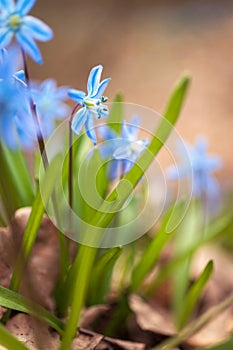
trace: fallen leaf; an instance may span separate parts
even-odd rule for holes
[[[139,326],[143,330],[150,331],[155,333],[164,335],[169,336],[174,335],[175,331],[175,328],[172,323],[170,315],[159,305],[155,304],[153,306],[144,301],[140,296],[134,294],[129,297],[129,303],[131,310],[135,313],[136,320]]]
[[[110,310],[110,306],[106,305],[94,305],[83,310],[83,312],[81,316],[80,325],[80,327],[84,328],[88,328],[96,319],[104,313]]]
[[[57,350],[60,342],[58,333],[54,332],[50,332],[49,327],[43,323],[36,320],[30,316],[26,315],[22,313],[20,313],[13,317],[7,322],[6,327],[16,338],[27,346],[31,350],[45,350],[43,349]]]

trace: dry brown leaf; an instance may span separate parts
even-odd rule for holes
[[[52,295],[59,273],[59,247],[57,231],[53,224],[46,215],[44,215],[40,226],[35,244],[33,248],[25,276],[21,284],[20,292],[30,298],[39,303],[51,311],[55,309],[54,299]],[[10,224],[9,229],[12,237],[13,247],[9,256],[17,256],[17,254],[31,210],[31,208],[22,208],[16,211],[15,215]],[[14,263],[11,258],[11,263]]]
[[[96,333],[90,334],[92,335],[81,333],[79,333],[76,337],[72,343],[71,350],[94,350],[99,345],[102,340],[104,336]]]
[[[95,305],[85,309],[82,314],[81,317],[80,323],[80,327],[84,328],[88,328],[99,316],[108,311],[109,311],[110,307],[111,306],[105,305]]]
[[[146,302],[140,297],[134,294],[129,297],[129,303],[131,310],[135,313],[137,323],[142,330],[146,331],[150,331],[155,333],[164,335],[169,336],[174,335],[175,329],[172,323],[171,318],[167,312],[161,306],[157,305],[153,306],[153,307]]]
[[[222,342],[227,339],[232,332],[233,332],[233,304],[232,307],[226,310],[209,323],[201,330],[190,338],[187,343],[193,346],[204,347],[215,345]]]
[[[86,343],[87,339],[87,337],[89,338],[89,342],[90,342],[87,346],[88,347],[83,348],[71,349],[74,350],[93,350],[91,349],[100,350],[110,350],[108,349],[117,350],[145,350],[145,345],[141,343],[129,341],[122,340],[108,337],[104,337],[104,336],[89,330],[80,327],[79,332],[80,332],[77,336],[77,341],[82,335],[82,342],[84,338]],[[97,342],[100,337],[102,337],[102,339],[98,344],[96,347],[92,347],[92,342],[91,344],[90,339],[93,338],[93,344]],[[99,338],[96,337],[99,336]]]
[[[25,314],[19,313],[8,321],[6,327],[15,337],[22,342],[31,350],[43,350],[48,349],[53,350],[57,350],[60,342],[58,333],[51,333],[48,326],[44,324]]]
[[[104,339],[105,343],[115,346],[117,346],[112,348],[114,349],[131,350],[145,350],[145,345],[141,343],[139,343],[128,341],[118,339],[108,338],[110,337],[105,337]],[[96,350],[101,350],[100,346],[99,348],[98,346]],[[109,349],[109,348],[110,347],[106,348]]]

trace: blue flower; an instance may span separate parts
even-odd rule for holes
[[[18,57],[18,53],[15,47],[11,47],[8,54],[8,52],[5,48],[1,49],[0,50],[0,79],[10,79],[15,78],[16,82],[25,86],[26,86],[25,81],[25,74],[23,70],[15,71],[17,66]]]
[[[145,150],[145,149],[149,143],[149,139],[138,139],[140,121],[138,117],[133,117],[128,125],[124,120],[122,126],[122,145],[114,151],[113,156],[115,159],[123,161],[122,170],[124,174],[128,172],[139,157]]]
[[[99,134],[103,141],[107,141],[99,148],[102,158],[107,159],[111,159],[111,162],[109,166],[109,178],[113,180],[125,174],[129,171],[140,155],[144,152],[146,147],[149,143],[149,140],[145,139],[138,139],[140,121],[138,117],[132,117],[130,122],[128,125],[124,120],[122,126],[122,133],[120,136],[113,130],[107,126],[101,126],[98,128]]]
[[[18,0],[15,4],[14,0],[0,0],[0,8],[1,12],[0,17],[0,49],[8,46],[14,36],[19,46],[35,61],[40,64],[43,63],[42,57],[39,49],[35,41],[36,40],[43,41],[47,41],[52,39],[53,35],[52,31],[45,23],[38,19],[32,16],[27,15],[37,0]]]
[[[42,131],[43,137],[48,137],[54,129],[55,125],[55,120],[57,119],[61,120],[65,118],[69,115],[70,109],[64,102],[67,98],[68,87],[64,86],[58,88],[55,80],[51,79],[48,79],[41,83],[42,84],[34,83],[32,86],[31,92],[32,92],[33,99],[36,105],[37,113]]]
[[[72,89],[69,90],[68,95],[82,107],[74,116],[72,122],[72,129],[77,135],[80,133],[83,126],[85,124],[86,131],[87,135],[92,141],[96,146],[96,136],[94,128],[94,118],[99,119],[107,117],[109,113],[108,109],[103,103],[107,101],[106,97],[102,96],[111,78],[104,79],[101,83],[100,80],[103,68],[101,64],[92,69],[89,75],[87,86],[87,94],[83,91]]]
[[[34,144],[35,136],[35,131],[30,110],[27,91],[24,84],[17,80],[14,74],[16,67],[17,58],[14,51],[10,51],[7,55],[6,51],[1,52],[0,65],[0,108],[1,112],[0,117],[0,138],[10,149],[14,149],[20,146],[20,144],[25,148],[30,148]]]
[[[197,198],[205,197],[207,201],[218,200],[220,191],[219,186],[212,173],[220,168],[222,164],[221,158],[217,156],[211,156],[207,154],[207,148],[208,144],[206,138],[197,138],[194,147],[191,147],[188,143],[186,146],[190,160],[190,164],[186,164],[186,162],[181,159],[181,164],[177,166],[172,166],[167,169],[167,174],[169,179],[174,180],[181,178],[188,177],[192,177],[193,181],[193,196]]]

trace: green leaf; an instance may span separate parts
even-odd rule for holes
[[[147,249],[146,249],[137,265],[134,269],[132,274],[132,278],[131,291],[134,292],[139,288],[144,279],[153,268],[158,260],[161,253],[164,247],[172,236],[171,232],[167,233],[167,225],[171,218],[174,214],[174,210],[176,210],[176,214],[180,217],[180,213],[183,208],[183,201],[170,209],[164,219],[160,228],[151,241],[148,245]]]
[[[79,186],[81,191],[81,195],[85,197],[82,201],[83,203],[83,218],[86,222],[90,222],[97,209],[101,204],[106,193],[108,184],[108,179],[107,179],[105,162],[101,157],[99,153],[98,149],[94,149],[91,155],[85,159],[80,169],[79,177]],[[91,185],[89,184],[95,184],[95,186]]]
[[[201,274],[193,284],[190,288],[187,294],[184,299],[182,307],[182,310],[179,321],[179,329],[183,328],[187,322],[197,303],[202,292],[213,272],[213,260],[209,261],[205,268]]]
[[[0,344],[5,348],[11,350],[28,350],[28,348],[11,334],[5,327],[0,324]]]
[[[116,133],[120,135],[121,133],[121,126],[123,119],[123,98],[122,94],[118,93],[115,97],[115,98],[113,102],[107,122],[109,127],[111,127]]]
[[[157,287],[167,278],[172,275],[174,275],[174,271],[176,271],[178,265],[179,265],[198,250],[202,246],[212,241],[218,237],[221,236],[223,231],[232,224],[232,220],[233,218],[232,214],[229,214],[224,217],[216,220],[207,227],[204,237],[195,242],[186,250],[184,252],[173,258],[161,269],[149,287],[146,293],[148,296],[153,294]]]
[[[101,304],[105,302],[105,298],[109,289],[110,280],[111,280],[112,271],[122,251],[122,247],[116,247],[111,249],[110,249],[98,259],[95,265],[94,265],[90,279],[91,279],[91,284],[89,292],[89,296],[87,299],[88,304],[91,305],[97,304]]]
[[[13,273],[10,285],[10,289],[17,291],[19,287],[22,276],[30,256],[32,249],[34,245],[38,230],[40,226],[43,217],[44,211],[44,203],[48,202],[53,190],[55,182],[56,184],[57,173],[61,163],[61,156],[60,154],[55,157],[46,171],[45,175],[40,186],[37,190],[36,196],[32,206],[32,208],[23,237],[22,248],[16,263]],[[41,196],[41,195],[43,196],[43,201]]]
[[[191,202],[189,209],[184,218],[181,224],[177,229],[174,235],[174,246],[175,256],[178,256],[189,249],[193,244],[203,237],[203,231],[200,225],[201,220],[200,215],[200,208],[195,202]],[[173,306],[174,316],[177,324],[179,327],[179,321],[182,313],[183,307],[183,303],[190,281],[190,268],[192,259],[192,255],[190,255],[181,263],[176,265],[176,269],[172,278],[173,282]]]
[[[93,228],[98,227],[106,228],[120,209],[136,186],[138,182],[157,154],[167,139],[171,132],[175,123],[178,118],[189,83],[189,78],[184,76],[174,89],[166,110],[164,117],[159,125],[151,142],[144,154],[139,159],[137,163],[132,168],[123,178],[118,185],[107,198],[100,207],[98,211],[90,222]],[[76,331],[80,313],[84,303],[87,288],[97,249],[86,246],[81,246],[79,253],[74,263],[77,267],[77,273],[73,285],[73,298],[70,315],[67,324],[64,336],[59,350],[64,350],[68,348]],[[83,232],[89,234],[90,227],[88,227],[87,232]],[[98,235],[97,240],[101,239],[100,235]],[[110,207],[108,202],[110,202]]]
[[[52,314],[41,306],[35,303],[23,296],[9,289],[0,286],[0,305],[3,307],[22,312],[32,315],[43,321],[56,330],[61,334],[63,334],[64,326],[62,322]]]
[[[7,218],[9,221],[15,211],[15,210],[21,207],[30,205],[34,197],[34,186],[25,161],[21,151],[17,150],[13,152],[8,150],[1,142],[0,144],[0,160],[1,166],[0,187],[0,191],[1,197]]]
[[[172,94],[164,114],[164,117],[161,121],[148,147],[131,169],[122,179],[116,187],[106,199],[101,206],[91,222],[92,226],[102,227],[104,228],[108,226],[112,219],[121,208],[135,187],[166,141],[173,129],[173,127],[177,120],[186,94],[189,83],[189,77],[185,76],[179,82],[176,86]]]

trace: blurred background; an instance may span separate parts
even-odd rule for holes
[[[50,77],[57,79],[59,85],[67,85],[80,89],[86,89],[86,80],[91,67],[100,63],[104,65],[104,77],[112,76],[107,95],[112,100],[116,91],[122,91],[126,101],[141,104],[162,113],[173,84],[184,71],[189,71],[192,77],[192,83],[187,100],[177,127],[182,136],[192,143],[197,135],[206,135],[209,140],[210,152],[222,155],[224,162],[224,169],[219,173],[226,187],[231,185],[233,170],[232,152],[233,140],[233,0],[151,0],[137,1],[115,0],[84,1],[76,0],[39,0],[31,13],[45,21],[53,28],[55,36],[52,42],[40,45],[45,62],[42,67],[30,62],[31,76],[40,80]]]

